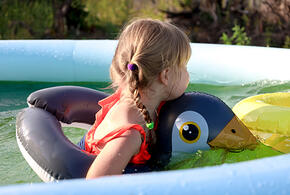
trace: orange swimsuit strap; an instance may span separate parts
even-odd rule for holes
[[[136,124],[130,124],[114,130],[105,136],[101,139],[98,140],[94,139],[94,135],[97,128],[102,121],[105,117],[109,110],[119,101],[121,92],[119,89],[117,92],[110,96],[100,101],[99,100],[99,104],[102,108],[96,115],[96,119],[95,123],[92,128],[91,128],[87,134],[85,141],[85,148],[87,152],[97,155],[100,153],[100,148],[110,141],[121,136],[124,133],[129,130],[134,130],[139,131],[143,138],[139,153],[133,156],[130,162],[136,164],[143,164],[148,160],[149,160],[151,156],[147,150],[148,146],[148,144],[146,144],[146,134],[144,129],[140,125]]]

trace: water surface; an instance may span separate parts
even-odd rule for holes
[[[104,90],[104,88],[108,86],[108,83],[53,83],[31,82],[0,82],[0,185],[4,185],[20,183],[27,183],[42,182],[33,171],[22,156],[17,145],[15,135],[15,128],[16,116],[20,109],[27,107],[26,100],[27,96],[34,91],[48,87],[64,85],[74,85],[87,87],[104,91],[110,93],[113,91],[109,90]],[[199,91],[208,93],[216,96],[226,102],[226,104],[232,107],[239,101],[250,96],[263,93],[276,92],[290,92],[290,82],[272,81],[265,81],[267,80],[244,85],[228,86],[201,84],[190,84],[187,91]],[[75,143],[83,136],[84,130],[73,128],[65,128],[65,134]]]

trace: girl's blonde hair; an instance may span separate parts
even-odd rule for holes
[[[151,19],[139,19],[129,23],[124,29],[120,35],[119,40],[111,66],[110,70],[110,74],[113,84],[112,82],[112,87],[127,86],[132,96],[132,98],[143,115],[146,123],[151,123],[152,121],[147,110],[140,100],[140,95],[139,90],[145,88],[150,85],[153,80],[157,77],[162,70],[169,67],[180,67],[186,65],[191,55],[191,49],[187,35],[175,26],[169,23]],[[128,64],[133,64],[137,66],[135,71],[128,69]]]

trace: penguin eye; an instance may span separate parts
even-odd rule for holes
[[[179,130],[179,135],[181,139],[185,142],[190,144],[194,143],[198,141],[200,137],[200,128],[196,123],[189,121],[191,122],[186,122],[182,124]]]

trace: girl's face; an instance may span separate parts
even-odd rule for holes
[[[169,100],[175,99],[181,96],[185,91],[189,83],[189,74],[185,65],[184,67],[178,68],[177,71],[172,69],[172,72],[169,87],[170,92],[168,97],[168,101]]]

